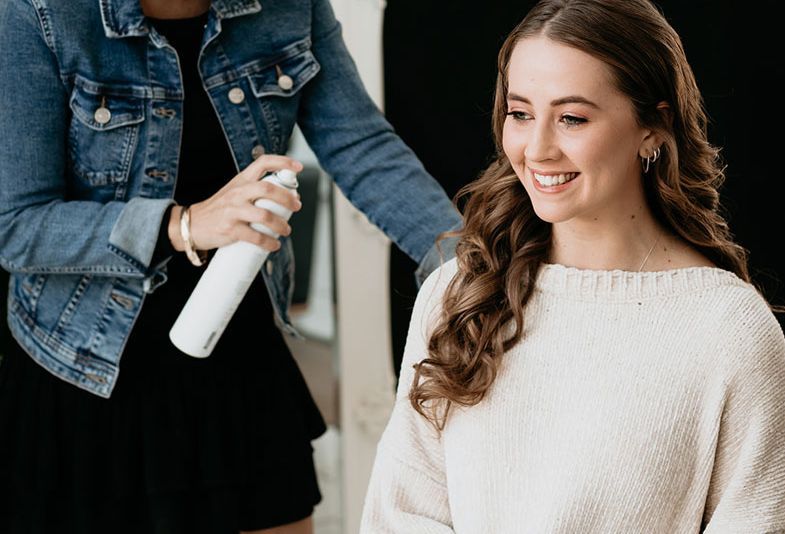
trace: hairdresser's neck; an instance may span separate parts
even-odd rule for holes
[[[553,224],[552,245],[549,260],[550,262],[582,269],[638,271],[650,250],[652,251],[642,270],[657,270],[663,266],[663,245],[666,239],[665,232],[656,221],[648,207],[644,205],[632,210],[621,210],[611,215],[607,212]],[[656,249],[652,250],[652,246],[659,239]]]
[[[162,19],[174,19],[195,17],[204,13],[209,9],[212,0],[140,0],[143,11],[146,16]]]

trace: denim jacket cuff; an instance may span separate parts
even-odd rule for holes
[[[109,239],[109,246],[112,251],[126,261],[143,274],[148,274],[153,266],[151,265],[156,247],[163,217],[168,207],[175,202],[171,199],[134,198],[127,203],[113,227]]]
[[[457,237],[449,237],[436,242],[428,251],[419,265],[415,273],[415,277],[418,289],[428,276],[435,270],[455,256],[455,248],[459,238]],[[457,230],[457,227],[451,230]]]

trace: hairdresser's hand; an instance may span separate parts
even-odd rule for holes
[[[280,235],[285,236],[290,235],[291,229],[286,221],[268,210],[254,206],[254,202],[261,198],[268,199],[293,211],[298,211],[301,207],[300,199],[287,190],[266,182],[262,182],[261,178],[267,173],[283,169],[288,169],[300,173],[303,165],[287,156],[265,155],[257,159],[237,175],[214,195],[203,201],[192,205],[190,209],[190,230],[196,250],[209,250],[240,241],[250,242],[272,252],[280,248],[280,241],[251,228],[249,223],[261,223]],[[168,235],[175,249],[181,252],[185,247],[181,236],[179,222],[182,208],[178,206],[172,209],[168,229]]]

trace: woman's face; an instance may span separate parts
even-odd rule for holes
[[[548,222],[613,220],[637,211],[645,200],[639,154],[646,146],[645,141],[651,132],[637,124],[631,100],[616,88],[609,69],[603,62],[579,50],[541,36],[520,40],[513,51],[508,71],[507,115],[503,131],[503,148],[512,166],[531,198],[537,215]]]

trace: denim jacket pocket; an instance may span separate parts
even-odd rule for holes
[[[75,198],[108,202],[124,198],[133,154],[138,141],[140,126],[145,117],[145,88],[95,83],[77,76],[69,102],[73,117],[69,131],[69,160],[74,178],[71,193]]]
[[[11,278],[11,295],[26,311],[31,317],[35,317],[37,305],[45,283],[47,279],[46,275],[36,273],[34,274],[19,274]]]
[[[271,60],[260,61],[250,65],[245,68],[251,89],[259,104],[269,132],[274,143],[282,150],[291,135],[297,116],[301,91],[306,84],[320,71],[320,65],[311,51],[309,39],[303,39],[284,48]]]

